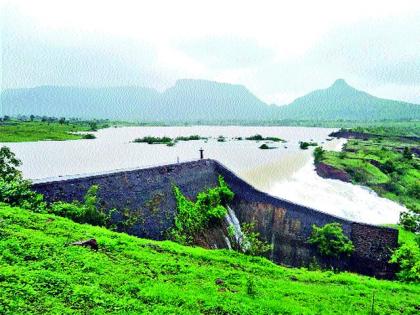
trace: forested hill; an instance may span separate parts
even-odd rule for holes
[[[329,88],[315,91],[297,99],[289,105],[282,106],[268,105],[256,97],[245,86],[201,80],[178,80],[174,86],[160,93],[156,90],[142,87],[121,87],[95,88],[44,86],[32,88],[2,90],[0,116],[34,115],[62,117],[99,118],[134,121],[161,121],[165,122],[182,121],[204,121],[208,122],[227,121],[270,121],[287,119],[300,120],[349,120],[364,121],[388,119],[392,120],[405,119],[420,119],[420,105],[378,98],[350,86],[342,79],[338,80]]]

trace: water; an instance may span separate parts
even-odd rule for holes
[[[104,129],[95,133],[97,140],[51,141],[7,144],[23,162],[22,171],[26,178],[34,179],[108,171],[119,169],[148,166],[193,160],[199,158],[199,149],[203,147],[205,157],[218,160],[257,188],[279,197],[349,219],[375,224],[396,223],[400,212],[406,208],[381,197],[365,188],[334,180],[324,179],[316,175],[313,167],[312,150],[300,150],[298,141],[315,141],[328,149],[339,150],[344,142],[343,140],[326,141],[328,135],[334,129],[295,127],[248,127],[226,126],[194,126],[190,127],[129,127]],[[136,138],[150,135],[157,136],[187,136],[195,134],[211,138],[207,141],[197,141],[179,142],[173,147],[130,142]],[[288,143],[269,143],[278,148],[270,150],[262,150],[258,148],[263,142],[230,140],[233,138],[250,136],[256,134],[284,138]],[[216,139],[220,135],[226,136],[228,141],[218,143]]]
[[[240,223],[234,211],[229,207],[227,207],[228,212],[225,218],[226,222],[227,222],[228,226],[231,226],[233,230],[233,236],[236,243],[240,246],[242,245],[241,243],[243,236],[241,228]],[[227,239],[229,243],[229,248],[231,248],[230,242],[228,238]]]

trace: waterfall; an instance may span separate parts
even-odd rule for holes
[[[228,226],[233,228],[233,235],[235,243],[241,248],[242,248],[243,233],[242,234],[240,223],[234,211],[228,206],[227,207],[228,213],[226,214],[225,219],[226,222]],[[231,243],[228,237],[226,237],[228,246],[230,249],[232,248]]]

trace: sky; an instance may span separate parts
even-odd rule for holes
[[[3,0],[1,4],[1,89],[53,85],[63,85],[97,87],[137,85],[163,90],[175,84],[178,78],[204,79],[244,85],[260,99],[270,104],[283,105],[313,90],[328,87],[338,78],[344,78],[350,85],[380,97],[403,100],[420,104],[420,1],[355,0],[351,1],[303,0],[268,1],[171,0],[135,1],[121,0],[115,1]]]

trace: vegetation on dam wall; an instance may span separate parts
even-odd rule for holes
[[[221,176],[218,177],[219,186],[207,190],[198,194],[195,201],[189,200],[181,191],[178,186],[174,186],[174,193],[177,205],[177,212],[174,221],[174,225],[169,229],[168,234],[169,238],[179,243],[186,245],[192,245],[196,244],[195,239],[207,228],[209,224],[220,224],[220,222],[227,214],[226,205],[233,200],[234,194],[229,188]]]

